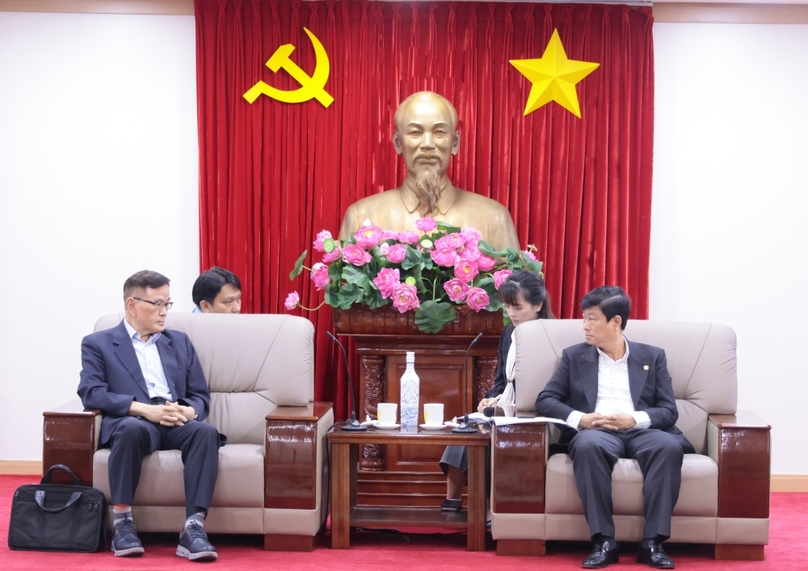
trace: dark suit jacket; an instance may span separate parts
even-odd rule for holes
[[[130,338],[122,321],[117,327],[87,335],[82,342],[82,370],[77,391],[85,408],[101,410],[104,416],[101,425],[100,444],[105,446],[115,425],[126,416],[133,399],[146,404],[151,403],[146,383]],[[157,346],[168,385],[175,400],[185,406],[192,406],[198,415],[198,420],[202,420],[209,415],[210,394],[194,349],[187,335],[179,331],[165,330],[157,341]]]
[[[694,449],[675,424],[678,414],[664,350],[653,346],[629,341],[628,371],[631,397],[636,411],[646,411],[651,421],[651,428],[671,433],[678,439],[685,453],[693,453]],[[594,413],[598,391],[598,353],[596,347],[583,343],[564,349],[560,365],[549,382],[536,399],[536,410],[539,415],[565,420],[572,411],[577,410],[584,413]],[[567,444],[578,431],[568,427],[562,427],[561,444]]]

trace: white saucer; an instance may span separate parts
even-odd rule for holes
[[[400,428],[401,424],[379,424],[377,421],[374,426],[379,429],[390,430],[396,429]]]
[[[443,424],[438,425],[430,424],[419,424],[420,428],[426,430],[442,430],[446,428],[447,427]]]

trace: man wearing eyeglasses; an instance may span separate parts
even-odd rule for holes
[[[172,304],[168,278],[156,272],[144,270],[133,275],[124,283],[125,318],[118,326],[86,336],[82,342],[82,367],[78,392],[85,407],[103,411],[99,446],[110,448],[108,467],[114,518],[112,549],[116,556],[136,556],[144,554],[132,517],[131,505],[139,482],[143,458],[157,450],[180,450],[183,456],[186,497],[186,522],[180,533],[177,555],[193,561],[214,561],[218,555],[204,531],[204,523],[212,498],[218,471],[219,434],[213,425],[201,422],[209,413],[210,394],[193,346],[185,333],[165,329],[165,319]]]

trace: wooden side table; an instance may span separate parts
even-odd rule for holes
[[[420,429],[415,433],[401,430],[384,430],[372,428],[365,432],[342,432],[338,430],[327,435],[331,449],[331,525],[332,549],[348,549],[350,542],[350,529],[351,525],[371,528],[396,526],[407,527],[427,526],[467,529],[468,538],[467,549],[471,551],[485,551],[486,513],[486,448],[491,440],[486,426],[473,434],[453,434],[449,428],[441,431],[428,431]],[[442,512],[439,505],[432,507],[388,506],[357,506],[357,471],[359,446],[364,444],[406,445],[413,446],[437,446],[459,445],[468,447],[468,512]]]

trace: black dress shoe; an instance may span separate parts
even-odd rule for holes
[[[450,499],[446,498],[443,502],[441,506],[441,510],[445,512],[458,512],[462,510],[462,499]]]
[[[610,564],[619,562],[619,546],[617,545],[610,549],[608,540],[603,542],[595,544],[594,549],[591,554],[586,557],[581,566],[586,569],[594,569],[605,568]]]
[[[671,558],[665,553],[661,542],[651,539],[646,550],[641,544],[638,548],[638,553],[636,558],[637,562],[646,564],[655,569],[674,569],[675,565]]]

